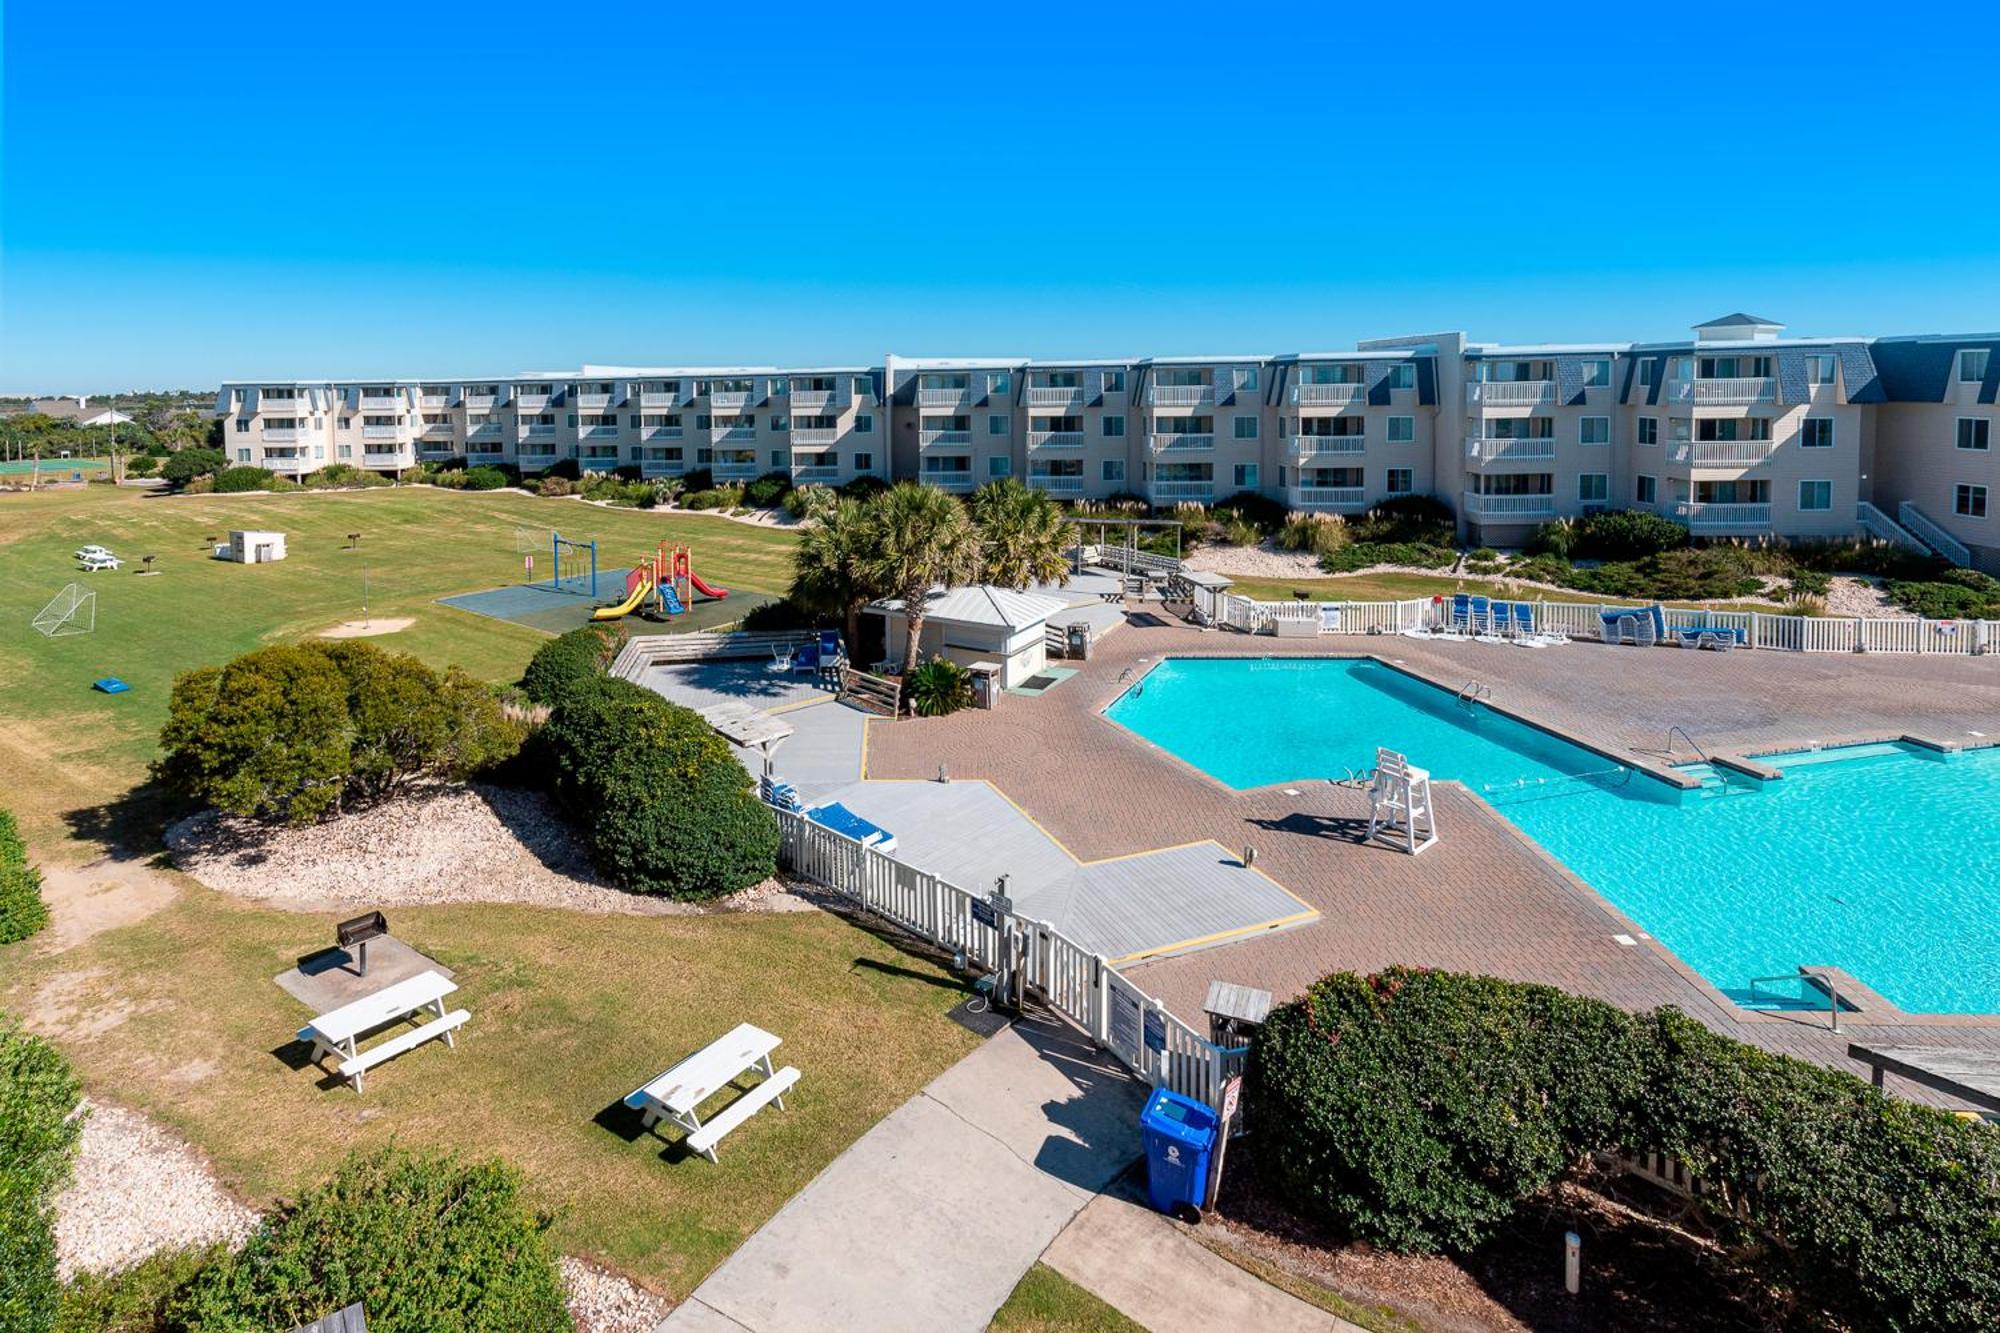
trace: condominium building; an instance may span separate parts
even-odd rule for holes
[[[1365,341],[1349,352],[1073,360],[887,357],[880,367],[583,368],[474,379],[229,381],[217,401],[232,459],[296,476],[338,461],[386,473],[438,458],[507,463],[534,474],[569,458],[587,471],[629,467],[658,478],[704,469],[726,482],[773,471],[835,486],[863,476],[918,480],[959,494],[1004,476],[1068,500],[1134,497],[1162,507],[1259,493],[1296,511],[1357,514],[1397,495],[1433,495],[1455,509],[1468,541],[1518,545],[1541,523],[1618,507],[1669,515],[1702,537],[1812,539],[1870,533],[1917,540],[1961,563],[2000,568],[2000,539],[1988,503],[2000,481],[1993,446],[2000,429],[2000,334],[1791,338],[1773,321],[1737,313],[1696,326],[1687,340],[1651,343],[1488,345],[1454,332]]]

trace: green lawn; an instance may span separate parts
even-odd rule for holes
[[[1024,1276],[988,1326],[992,1333],[1143,1333],[1143,1326],[1124,1315],[1115,1308],[1046,1265],[1037,1262]]]
[[[274,642],[295,640],[361,615],[364,569],[371,618],[412,617],[412,626],[374,642],[497,681],[513,680],[544,636],[537,631],[436,604],[441,596],[518,582],[524,574],[514,530],[527,525],[599,542],[601,584],[607,589],[661,540],[692,545],[696,572],[723,586],[780,594],[788,586],[792,534],[707,516],[611,509],[513,494],[451,492],[425,486],[315,494],[173,497],[96,486],[85,490],[0,496],[0,554],[9,575],[0,584],[0,785],[33,836],[57,838],[60,813],[98,802],[136,786],[151,758],[174,674]],[[97,593],[95,633],[47,640],[29,627],[34,614],[72,580]],[[208,540],[237,527],[286,531],[289,558],[265,567],[211,560]],[[128,562],[126,570],[87,575],[77,572],[71,553],[87,543],[105,544]],[[132,692],[111,698],[89,690],[91,680],[114,674],[133,684]],[[155,577],[134,575],[147,554],[157,555]],[[362,532],[359,552],[345,549],[353,531]],[[543,549],[536,568],[546,578],[549,554]]]
[[[1501,577],[1429,575],[1404,573],[1375,573],[1288,579],[1253,577],[1236,578],[1230,592],[1255,600],[1282,601],[1291,599],[1295,591],[1308,592],[1313,601],[1383,601],[1413,599],[1458,592],[1532,600],[1569,601],[1594,604],[1600,601],[1635,602],[1640,599],[1603,598],[1579,590],[1561,591],[1521,585]],[[1774,614],[1790,614],[1776,604],[1669,602],[1664,605],[1677,608],[1757,611]]]

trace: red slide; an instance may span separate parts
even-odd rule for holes
[[[709,585],[690,570],[688,576],[690,584],[697,590],[706,596],[718,600],[725,599],[729,594],[730,590],[723,588],[716,588]]]

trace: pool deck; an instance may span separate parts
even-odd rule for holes
[[[1079,859],[1094,861],[1208,838],[1227,848],[1255,846],[1258,867],[1320,913],[1319,920],[1203,952],[1127,966],[1127,975],[1201,1027],[1200,1004],[1212,979],[1256,985],[1287,999],[1327,972],[1408,963],[1541,981],[1636,1009],[1673,1003],[1716,1029],[1749,1042],[1863,1075],[1868,1071],[1846,1055],[1848,1041],[1959,1046],[2000,1053],[2000,1017],[1865,1012],[1843,1016],[1840,1033],[1829,1031],[1824,1014],[1752,1013],[1737,1007],[1462,786],[1441,783],[1436,795],[1442,841],[1419,858],[1360,843],[1367,817],[1366,794],[1311,781],[1235,792],[1101,717],[1127,667],[1137,674],[1164,655],[1376,656],[1452,689],[1479,679],[1499,708],[1600,750],[1644,763],[1678,725],[1710,754],[1746,754],[1908,734],[1947,746],[2000,740],[2000,658],[1817,655],[1624,648],[1582,643],[1547,649],[1362,636],[1290,639],[1196,630],[1160,615],[1163,626],[1136,624],[1101,642],[1078,676],[1039,698],[1005,697],[996,711],[868,725],[867,777],[929,778],[943,761],[956,778],[985,778]],[[1920,1100],[1949,1101],[1892,1078],[1891,1089]]]

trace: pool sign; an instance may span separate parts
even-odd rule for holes
[[[975,898],[971,902],[971,913],[976,923],[989,928],[998,928],[998,914],[993,904],[984,900]]]
[[[1144,1043],[1147,1049],[1157,1052],[1163,1052],[1166,1044],[1166,1031],[1163,1012],[1149,1009],[1144,1014]]]

